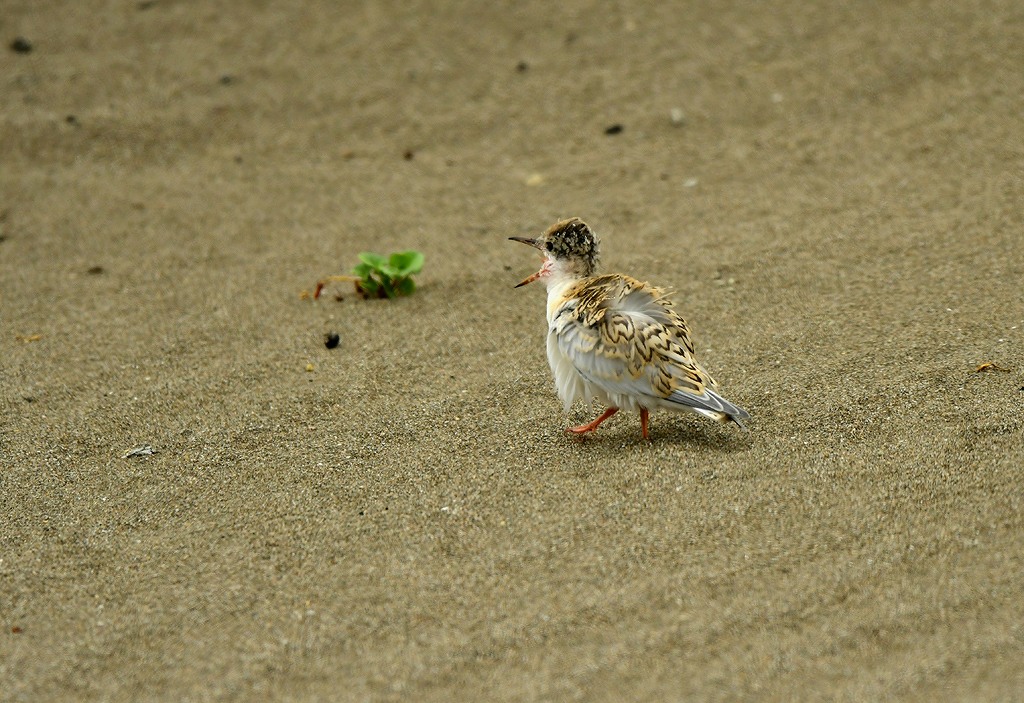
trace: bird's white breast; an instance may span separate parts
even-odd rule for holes
[[[550,281],[548,288],[547,317],[548,325],[547,356],[554,379],[557,392],[563,403],[565,412],[568,412],[574,402],[579,399],[587,399],[587,384],[574,365],[572,359],[562,352],[558,343],[558,329],[556,318],[559,310],[572,302],[564,297],[566,292],[573,282],[570,278],[563,281]]]

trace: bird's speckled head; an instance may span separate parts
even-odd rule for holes
[[[592,275],[596,271],[599,255],[599,241],[589,226],[578,218],[572,218],[558,222],[550,227],[540,239],[543,247],[552,258],[577,260],[581,263],[584,270],[579,273],[584,276]]]
[[[578,217],[560,221],[553,225],[542,235],[534,239],[515,237],[509,238],[537,248],[545,254],[545,262],[540,271],[518,285],[523,285],[539,278],[549,276],[556,272],[576,278],[592,276],[596,271],[599,259],[599,241],[591,228]]]

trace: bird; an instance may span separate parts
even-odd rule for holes
[[[508,239],[539,249],[543,256],[541,268],[514,287],[518,288],[541,279],[547,286],[547,356],[558,395],[567,414],[575,401],[596,399],[606,407],[594,421],[565,430],[574,435],[587,435],[620,410],[639,411],[643,439],[649,440],[649,415],[652,410],[688,411],[724,423],[732,422],[744,430],[750,413],[719,395],[714,378],[696,361],[687,323],[676,311],[667,291],[622,273],[598,275],[599,241],[589,225],[576,217],[558,221],[537,238],[512,237]]]

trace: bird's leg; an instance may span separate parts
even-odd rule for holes
[[[597,418],[593,421],[587,424],[569,428],[565,431],[575,434],[583,434],[591,432],[597,429],[599,425],[619,411],[620,408],[612,407],[607,409]]]
[[[645,408],[640,408],[640,414],[641,426],[643,439],[649,440],[648,426],[649,414],[649,410]]]

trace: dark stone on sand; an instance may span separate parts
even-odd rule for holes
[[[23,37],[18,36],[10,44],[10,49],[16,53],[26,54],[31,52],[33,50],[33,46],[31,42]]]

